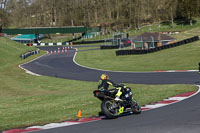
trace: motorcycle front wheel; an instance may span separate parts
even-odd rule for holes
[[[132,100],[131,105],[132,110],[133,114],[140,114],[141,112],[141,107],[140,106],[136,101]]]
[[[114,102],[109,100],[106,100],[102,101],[101,107],[102,111],[105,115],[107,118],[112,119],[117,118],[118,114],[118,110]]]

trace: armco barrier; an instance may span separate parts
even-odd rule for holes
[[[101,48],[99,49],[115,49],[119,48],[119,45],[104,45],[99,47]]]
[[[197,36],[193,36],[195,37],[189,38],[178,42],[172,43],[174,44],[162,45],[164,46],[149,49],[139,50],[117,50],[116,53],[117,57],[119,55],[124,55],[139,54],[146,54],[151,53],[165,49],[166,49],[178,46],[185,44],[192,43],[190,42],[198,41],[199,39],[199,37]]]
[[[108,45],[100,46],[100,49],[116,49],[120,48],[121,45],[122,48],[127,47],[131,47],[131,43],[126,43],[128,44],[118,45]],[[111,41],[112,41],[112,40],[111,39]]]
[[[38,50],[34,51],[30,51],[24,54],[20,55],[21,58],[24,59],[32,55],[39,54],[40,52],[39,48]]]
[[[105,41],[106,40],[95,40],[93,41],[85,41],[75,42],[72,44],[86,44],[99,43],[104,43]],[[108,42],[112,40],[108,40],[105,42]]]
[[[69,45],[70,43],[71,42],[76,41],[81,39],[82,37],[81,36],[76,38],[75,38],[66,42],[67,41],[63,42],[51,43],[28,43],[24,45],[31,46],[56,46],[65,45]]]
[[[67,42],[63,42],[51,43],[36,43],[30,44],[32,43],[25,44],[28,46],[54,46],[65,45],[69,45],[71,41],[72,42],[73,42],[74,45],[75,44],[76,45],[81,44],[85,44],[100,43],[104,43],[105,40],[101,40],[87,41],[74,42],[73,41],[77,41],[76,40],[76,39],[72,40],[71,40]],[[107,40],[108,43],[110,40]]]
[[[28,43],[30,44],[26,44],[24,45],[31,46],[57,46],[64,45],[68,45],[71,43],[69,42],[58,42],[56,43],[32,43],[34,44]]]

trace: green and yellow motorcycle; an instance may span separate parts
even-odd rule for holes
[[[120,97],[121,100],[115,100],[115,96],[117,92],[117,89],[112,89],[108,90],[102,89],[96,90],[93,92],[94,96],[101,100],[102,101],[101,106],[101,110],[102,112],[107,118],[112,119],[116,118],[120,115],[124,113],[140,114],[141,112],[141,108],[140,106],[134,98],[133,100],[133,94],[130,87],[126,87],[122,84],[119,84],[119,87],[122,87],[122,94]]]

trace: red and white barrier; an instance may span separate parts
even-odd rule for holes
[[[54,54],[67,53],[67,50],[72,49],[74,48],[72,46],[68,46],[66,47],[58,48],[55,50],[47,51],[47,54]]]

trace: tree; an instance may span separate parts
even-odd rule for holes
[[[191,25],[192,25],[192,21],[193,17],[199,16],[199,0],[178,0],[177,13],[177,18],[182,19],[182,18],[187,19],[189,19]]]
[[[10,23],[9,14],[7,11],[7,9],[8,1],[6,0],[0,0],[0,23],[1,29],[3,25],[5,27],[9,26]]]
[[[106,25],[113,29],[117,30],[127,28],[134,28],[139,29],[142,25],[146,24],[159,23],[162,21],[171,21],[172,27],[174,24],[174,18],[186,18],[192,20],[193,17],[200,17],[200,0],[161,0],[66,0],[4,0],[0,0],[0,22],[4,25],[14,25],[17,27],[52,26],[102,26]]]

